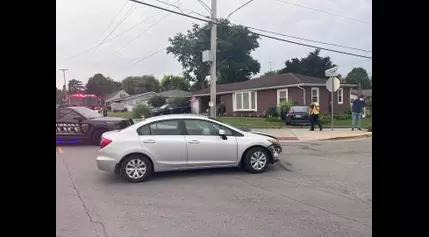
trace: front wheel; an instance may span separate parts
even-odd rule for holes
[[[127,181],[135,183],[144,181],[148,179],[149,179],[153,172],[153,165],[151,161],[147,157],[142,155],[135,154],[124,158],[124,159],[121,163],[120,172],[121,174]]]
[[[244,162],[244,166],[246,170],[250,173],[260,173],[264,172],[268,165],[269,159],[269,158],[268,154],[266,150],[260,147],[256,147],[249,150],[248,150],[243,158],[245,159]]]

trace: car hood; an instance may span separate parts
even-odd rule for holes
[[[260,135],[275,139],[277,140],[278,139],[274,136],[267,134],[267,133],[255,130],[246,128],[241,128],[241,130],[242,130],[249,133]]]
[[[108,122],[112,121],[112,122],[116,121],[120,122],[118,121],[130,120],[125,118],[111,117],[97,117],[99,118],[94,118],[90,120],[97,121],[104,121]]]

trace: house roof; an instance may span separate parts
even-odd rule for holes
[[[127,100],[128,100],[136,98],[147,95],[156,94],[158,93],[154,92],[150,91],[152,92],[148,92],[139,94],[131,95],[122,99]]]
[[[185,91],[179,90],[168,90],[170,91],[165,91],[157,94],[159,95],[168,98],[174,98],[189,97],[190,95],[190,93]]]
[[[108,94],[105,96],[105,100],[107,100],[114,97],[115,96],[120,92],[123,90],[119,90],[117,91],[116,91],[112,93]]]
[[[372,97],[372,89],[364,89],[361,91],[363,96],[366,97]],[[358,95],[359,93],[359,91],[357,90],[352,90],[351,93],[355,95]]]
[[[286,73],[284,74],[275,75],[269,76],[264,76],[241,82],[232,83],[228,84],[220,84],[216,86],[217,94],[228,93],[232,93],[235,91],[252,89],[253,90],[273,89],[290,86],[290,87],[295,86],[324,86],[327,80],[325,79],[307,76],[298,74],[290,73]],[[204,95],[209,94],[209,88],[194,92],[193,95]],[[350,85],[344,84],[342,86],[349,87],[353,87],[356,85]]]

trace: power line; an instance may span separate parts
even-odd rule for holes
[[[207,12],[211,14],[211,8],[201,0],[197,0],[197,1]]]
[[[231,15],[238,11],[247,5],[254,1],[255,0],[250,0],[248,1],[239,7],[237,8],[233,11],[227,16],[227,19],[229,19]]]
[[[150,29],[154,27],[163,20],[168,17],[171,13],[167,13],[167,15],[166,15],[153,24],[147,28],[133,39],[120,48],[118,49],[114,52],[112,53],[114,54],[120,51],[139,38],[144,34],[150,30]],[[175,5],[165,2],[158,0],[156,0],[156,1],[164,3],[170,6],[174,7],[183,13],[183,11],[178,7],[182,4],[176,5]],[[159,14],[163,12],[162,10],[160,11],[154,15],[152,16],[154,17]],[[182,1],[180,0],[175,3]]]
[[[322,44],[332,46],[350,49],[364,52],[368,52],[371,53],[372,51],[370,50],[362,49],[348,46],[330,43],[323,42],[310,39],[304,38],[288,35],[285,34],[272,31],[260,29],[252,27],[247,27],[247,28],[262,32],[274,34],[296,39],[306,41]]]
[[[326,48],[316,46],[297,42],[279,38],[277,37],[267,35],[258,33],[252,32],[253,34],[258,35],[262,37],[268,38],[289,43],[307,47],[319,49],[337,53],[347,55],[365,58],[372,59],[372,57],[357,54],[348,52],[342,51]],[[220,25],[218,24],[220,23],[211,21],[212,20],[204,19],[185,14],[175,11],[143,2],[136,0],[128,0],[134,2],[151,7],[169,12],[186,17],[197,20],[213,24],[215,24]],[[240,30],[242,30],[238,28],[234,29]],[[243,25],[243,27],[247,27],[245,26]]]
[[[168,14],[164,16],[156,22],[147,28],[136,37],[124,45],[113,53],[114,54],[120,51],[126,47],[139,38],[144,34],[154,27],[160,22],[165,19],[165,18],[169,16],[169,14]]]
[[[144,57],[144,58],[138,60],[131,64],[126,68],[116,75],[122,74],[121,73],[126,71],[127,70],[131,68],[137,64],[138,64],[158,54],[161,52],[162,52],[168,48],[169,47],[164,47],[166,48],[163,48],[149,55]]]
[[[85,57],[77,62],[78,63],[86,59],[100,47],[108,38],[126,19],[130,16],[137,7],[138,5],[136,4],[130,8],[122,19],[116,25],[102,41],[95,46],[92,50],[87,53],[86,57]]]
[[[292,5],[297,7],[304,8],[308,10],[309,10],[326,14],[338,17],[349,20],[351,20],[367,24],[372,24],[371,22],[365,21],[350,17],[341,15],[340,14],[332,13],[319,9],[309,7],[294,3],[284,0],[274,0],[285,4],[287,4]]]
[[[120,14],[124,9],[129,2],[130,1],[126,0],[124,5],[123,6],[110,23],[106,29],[105,27],[105,29],[98,39],[95,41],[94,46],[90,47],[90,48],[75,55],[71,56],[66,59],[66,61],[71,59],[88,52],[94,47],[95,47],[96,43],[102,38],[105,33],[113,24]]]

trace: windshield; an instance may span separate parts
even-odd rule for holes
[[[293,106],[292,108],[291,106],[290,112],[308,112],[309,108],[306,106]]]
[[[73,107],[72,109],[79,113],[88,119],[96,118],[101,117],[103,116],[99,113],[95,112],[95,111],[85,107]]]

